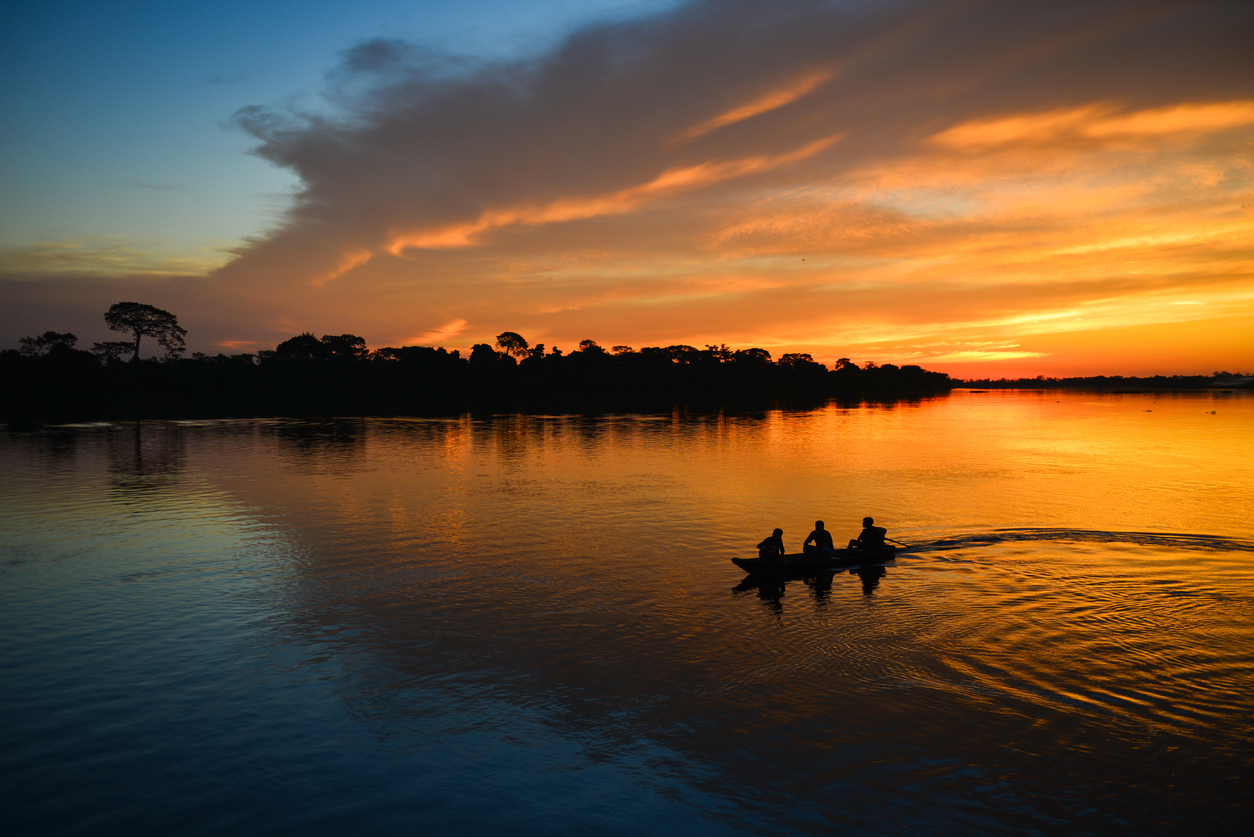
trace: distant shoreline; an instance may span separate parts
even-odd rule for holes
[[[0,420],[13,429],[66,422],[277,417],[445,416],[472,413],[664,413],[679,409],[703,413],[756,414],[771,409],[812,409],[829,404],[886,404],[944,395],[956,389],[969,391],[1075,389],[1111,392],[1254,391],[1253,375],[1222,372],[1201,376],[958,379],[917,366],[868,363],[860,367],[843,358],[832,369],[806,355],[791,354],[774,361],[766,350],[679,346],[604,350],[589,340],[569,354],[522,346],[510,353],[480,343],[467,358],[441,348],[407,347],[367,351],[361,338],[350,335],[316,337],[305,333],[263,353],[129,361],[74,349],[70,339],[24,353],[12,350],[0,352]]]
[[[1254,376],[1221,372],[1208,376],[1158,376],[1144,377],[1098,376],[1061,378],[973,379],[956,380],[952,389],[975,390],[1026,389],[1038,390],[1049,389],[1081,389],[1131,393],[1136,392],[1254,390]]]

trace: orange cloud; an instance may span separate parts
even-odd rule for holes
[[[435,249],[462,247],[475,243],[475,236],[491,230],[514,225],[541,225],[630,212],[647,200],[710,185],[728,179],[765,171],[804,160],[828,148],[840,140],[843,134],[818,139],[790,152],[774,156],[760,156],[668,169],[647,182],[603,196],[563,199],[540,206],[523,206],[486,212],[473,222],[455,225],[436,230],[395,234],[386,249],[396,256],[410,248]]]
[[[309,283],[315,287],[321,287],[345,274],[351,270],[368,262],[374,256],[371,251],[362,249],[346,254],[342,258],[335,269],[321,276],[316,277]]]
[[[1042,352],[993,350],[984,351],[974,350],[963,350],[931,355],[927,361],[934,363],[941,363],[953,361],[966,362],[993,362],[1011,360],[1021,360],[1027,358],[1038,358],[1047,354]]]
[[[725,112],[686,130],[677,137],[677,141],[692,139],[718,129],[782,107],[800,99],[833,77],[834,73],[830,71],[822,71],[807,75],[754,100]]]
[[[1204,104],[1188,103],[1121,114],[1115,105],[1108,103],[1095,103],[1075,108],[989,119],[971,120],[929,137],[931,143],[965,151],[982,151],[995,146],[1018,144],[1039,145],[1124,138],[1153,138],[1171,134],[1191,134],[1211,132],[1254,124],[1254,100],[1236,101]]]
[[[456,319],[444,325],[403,341],[403,345],[421,345],[446,343],[454,339],[466,329],[468,321],[464,319]]]

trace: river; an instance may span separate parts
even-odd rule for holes
[[[251,420],[70,426],[0,435],[1,814],[5,834],[567,834],[640,835],[1249,834],[1254,800],[1254,393],[959,392],[915,402],[729,415],[471,416],[443,419]],[[758,587],[731,564],[778,526],[792,552],[819,518],[841,539],[853,537],[867,514],[907,547],[884,569]]]

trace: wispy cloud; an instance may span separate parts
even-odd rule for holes
[[[702,122],[682,132],[678,137],[682,140],[691,139],[721,128],[785,106],[801,98],[832,77],[832,71],[822,71],[809,74],[773,90],[744,104],[737,106],[711,119]]]
[[[219,267],[227,256],[223,252],[196,254],[170,250],[159,252],[152,247],[129,242],[89,240],[71,240],[38,243],[21,247],[0,248],[0,275],[20,276],[25,275],[80,273],[93,276],[180,275],[199,276]]]
[[[446,344],[454,339],[463,332],[468,324],[465,319],[457,319],[404,341],[404,345],[417,345]]]
[[[1108,103],[1094,103],[1076,108],[969,121],[942,131],[930,138],[930,142],[967,151],[984,151],[995,146],[1015,144],[1040,146],[1131,139],[1158,140],[1168,135],[1201,134],[1254,125],[1254,99],[1228,102],[1180,104],[1131,112],[1120,112],[1118,108]]]
[[[647,182],[608,195],[555,201],[543,206],[520,206],[486,212],[473,222],[440,230],[396,235],[386,248],[396,255],[409,247],[436,249],[472,245],[475,236],[487,231],[513,225],[538,225],[566,222],[629,212],[648,200],[663,198],[735,178],[802,161],[826,149],[838,141],[840,137],[826,137],[811,142],[800,148],[772,157],[755,157],[707,163],[664,171]]]

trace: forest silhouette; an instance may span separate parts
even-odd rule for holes
[[[725,345],[604,348],[586,339],[572,352],[531,344],[517,332],[502,332],[494,344],[475,344],[468,357],[441,347],[407,346],[369,350],[362,336],[301,333],[268,350],[252,353],[182,356],[184,331],[171,313],[136,303],[118,303],[105,316],[111,328],[133,332],[133,340],[97,343],[91,351],[78,350],[76,335],[51,331],[21,340],[22,349],[0,351],[0,419],[13,426],[72,421],[279,416],[446,415],[467,412],[656,412],[676,409],[755,412],[774,406],[804,407],[827,403],[889,402],[949,392],[953,387],[1060,387],[1177,389],[1250,386],[1249,378],[1225,372],[1207,376],[1052,378],[959,381],[918,366],[868,363],[861,366],[841,357],[831,369],[804,353],[788,353],[775,360],[762,348],[732,349]],[[148,334],[167,350],[163,358],[139,359],[139,338]]]
[[[860,367],[844,357],[830,369],[807,354],[789,353],[774,361],[764,348],[732,349],[725,345],[603,348],[590,339],[569,353],[530,344],[516,332],[503,332],[494,345],[476,344],[468,356],[439,347],[417,346],[389,347],[369,351],[362,336],[301,334],[259,353],[182,356],[181,343],[171,343],[164,358],[137,359],[131,342],[98,343],[91,352],[77,349],[74,334],[49,332],[22,340],[22,350],[0,351],[0,418],[10,423],[132,419],[282,416],[436,415],[475,411],[572,412],[656,412],[681,407],[703,410],[760,410],[771,406],[826,403],[830,399],[888,401],[946,392],[956,383],[944,374],[914,366],[868,363]],[[166,327],[178,327],[171,314]]]

